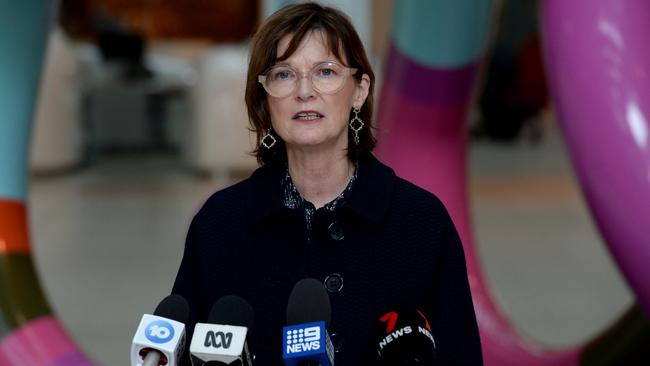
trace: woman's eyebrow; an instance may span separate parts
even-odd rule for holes
[[[336,63],[341,63],[335,59],[328,58],[326,59],[325,59],[313,62],[311,66],[312,68],[318,65],[325,63],[331,63],[329,62]],[[271,67],[275,67],[279,66],[295,68],[297,67],[291,64],[292,63],[284,62],[280,62],[282,63],[277,63],[272,65]]]
[[[323,59],[323,60],[315,62],[312,66],[315,66],[324,63],[340,63],[340,62],[334,59]]]

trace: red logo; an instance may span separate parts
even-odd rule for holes
[[[387,334],[391,333],[394,329],[398,318],[398,314],[393,311],[390,311],[381,317],[380,320],[382,322],[388,322],[387,326],[386,331]]]
[[[423,318],[425,322],[425,326],[428,331],[432,331],[431,327],[427,319],[423,313],[418,309],[416,310],[418,313],[422,318]]]

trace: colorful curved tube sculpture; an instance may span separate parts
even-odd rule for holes
[[[378,116],[380,156],[402,176],[439,195],[446,204],[464,244],[470,282],[481,334],[485,364],[489,366],[582,365],[604,365],[607,360],[617,363],[638,358],[643,345],[650,339],[648,325],[638,307],[632,309],[606,333],[590,343],[556,351],[542,349],[518,335],[495,304],[482,275],[474,246],[467,201],[466,157],[467,145],[466,117],[488,31],[491,7],[490,0],[413,0],[395,3],[393,31]],[[577,160],[585,185],[590,201],[595,195],[605,202],[596,203],[605,237],[614,252],[636,264],[629,265],[619,260],[635,290],[644,292],[650,285],[648,235],[643,234],[650,216],[649,149],[639,149],[639,141],[647,142],[646,132],[629,133],[630,128],[622,129],[620,141],[609,141],[610,131],[633,124],[636,131],[643,131],[650,102],[648,97],[649,55],[647,45],[641,45],[641,34],[648,34],[650,26],[642,21],[648,14],[648,3],[643,1],[591,0],[573,1],[547,0],[544,9],[546,42],[553,79],[563,80],[554,84],[559,107],[568,111],[561,114],[572,147],[580,152]],[[609,98],[623,98],[613,105],[607,98],[613,81],[602,75],[612,70],[606,59],[618,53],[603,53],[602,29],[619,29],[618,40],[628,42],[627,57],[618,54],[619,67],[629,67],[622,82],[635,98],[631,100],[615,95]],[[631,152],[623,159],[612,159],[605,148],[592,156],[593,146],[588,143],[594,136],[593,114],[600,114],[598,121],[607,126],[596,136],[599,147],[611,146],[617,151],[624,149]],[[635,179],[633,183],[617,186],[612,184],[612,173]],[[589,62],[594,56],[606,58],[570,77],[565,77]],[[608,197],[627,195],[633,202],[607,202]],[[581,45],[581,55],[574,54],[575,46],[586,35],[591,41]],[[608,162],[619,170],[593,173]],[[596,95],[601,98],[585,99],[582,88],[600,90],[586,95]],[[591,84],[585,74],[601,74],[597,84]],[[611,114],[626,114],[634,119],[620,122]],[[648,310],[647,304],[640,292],[643,309]],[[607,17],[608,11],[615,11],[616,18]],[[637,208],[635,212],[625,211],[624,207]],[[617,240],[627,240],[626,248]],[[629,23],[623,28],[618,28],[623,21]],[[639,74],[636,81],[631,80],[634,73]],[[566,32],[575,32],[572,37],[566,37]],[[602,25],[603,19],[614,23]],[[633,214],[635,219],[624,223]],[[622,108],[609,110],[614,105]]]
[[[52,314],[40,286],[31,258],[25,200],[29,133],[51,13],[48,1],[29,0],[25,1],[3,1],[0,6],[0,74],[0,366],[90,366],[90,362],[78,349]]]
[[[552,94],[561,125],[580,184],[597,225],[611,253],[637,298],[638,303],[615,325],[630,331],[626,334],[615,327],[587,346],[583,360],[603,363],[602,359],[613,360],[617,357],[616,364],[650,364],[650,353],[641,351],[650,343],[650,332],[647,320],[650,314],[650,236],[647,230],[650,219],[650,147],[648,143],[648,131],[650,127],[650,43],[646,40],[650,30],[650,2],[642,0],[582,0],[572,1],[548,0],[543,3],[542,16],[544,31],[545,62]]]
[[[650,219],[650,45],[647,38],[650,33],[650,2],[642,0],[608,1],[545,1],[544,8],[546,63],[558,114],[582,188],[604,238],[646,314],[650,315],[650,237],[648,230]]]

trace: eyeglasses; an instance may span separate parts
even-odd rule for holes
[[[301,78],[308,77],[314,90],[321,93],[330,94],[334,94],[342,89],[348,76],[353,74],[358,70],[355,68],[349,68],[332,61],[327,61],[315,65],[308,73],[302,73],[287,65],[277,65],[270,68],[263,74],[258,76],[258,81],[262,84],[269,95],[279,98],[287,97],[295,92]]]

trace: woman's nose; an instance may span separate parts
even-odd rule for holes
[[[300,75],[297,81],[298,85],[297,86],[297,93],[296,97],[301,100],[308,100],[314,97],[316,93],[314,89],[311,81],[308,75]]]

